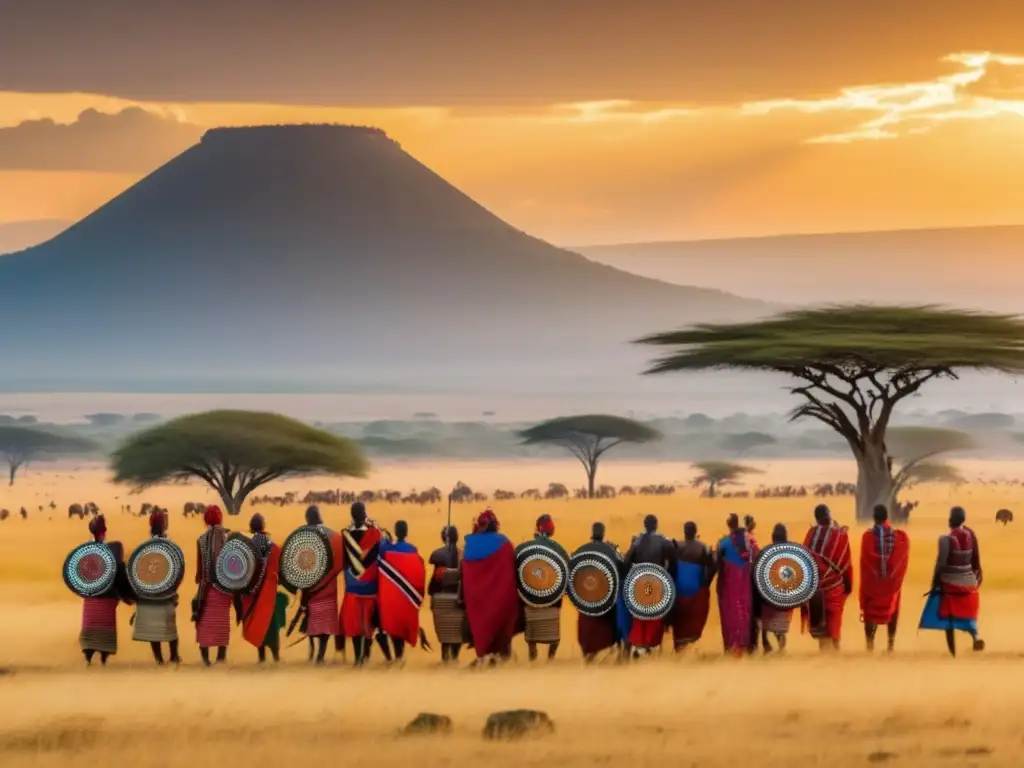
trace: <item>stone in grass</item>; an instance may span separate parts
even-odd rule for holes
[[[487,720],[483,732],[483,738],[494,740],[501,739],[510,740],[522,738],[531,735],[551,734],[555,728],[554,724],[545,712],[530,710],[513,710],[490,714]]]
[[[400,731],[400,735],[406,736],[423,735],[448,735],[452,729],[452,719],[445,715],[430,713],[420,713]]]

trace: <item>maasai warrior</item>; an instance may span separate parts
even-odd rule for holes
[[[498,658],[507,659],[511,656],[511,644],[514,636],[523,629],[522,603],[518,595],[516,574],[515,551],[510,541],[500,531],[500,523],[492,510],[487,509],[478,517],[472,534],[466,537],[461,569],[461,589],[478,663],[488,657],[495,664]]]
[[[791,625],[793,609],[779,609],[759,599],[760,606],[761,638],[764,653],[771,653],[773,649],[769,640],[769,634],[773,634],[777,642],[780,653],[784,652],[786,648],[787,635]],[[788,532],[784,524],[775,524],[772,534],[772,544],[788,543]],[[755,588],[755,598],[760,597]]]
[[[289,600],[287,595],[278,590],[278,580],[281,549],[266,532],[264,516],[257,513],[251,518],[249,527],[253,542],[261,558],[261,577],[253,593],[242,598],[243,637],[257,649],[259,662],[264,664],[268,647],[275,662],[280,661],[280,632],[286,621],[286,611]]]
[[[931,593],[928,598],[921,620],[920,629],[944,629],[950,654],[956,656],[955,634],[957,630],[966,632],[972,637],[974,651],[984,651],[985,643],[978,635],[977,623],[979,608],[979,589],[982,583],[982,569],[977,537],[973,531],[965,525],[966,514],[962,506],[951,509],[949,521],[950,533],[940,537]]]
[[[210,648],[217,648],[216,660],[219,664],[225,661],[230,638],[232,595],[222,591],[213,583],[212,575],[216,560],[229,534],[223,527],[223,516],[219,506],[211,505],[204,511],[204,521],[208,529],[197,539],[197,566],[196,581],[198,585],[198,592],[194,607],[193,619],[196,624],[196,635],[203,663],[210,666]]]
[[[562,599],[559,599],[555,604],[542,608],[524,605],[524,615],[525,625],[524,634],[527,642],[530,661],[535,661],[538,656],[537,644],[544,644],[548,646],[548,661],[555,659],[560,643],[560,618]],[[555,532],[555,525],[551,516],[545,513],[536,520],[534,538],[547,540],[552,546],[561,551],[564,560],[568,562],[568,553],[552,539]]]
[[[316,586],[302,592],[300,609],[305,611],[304,631],[311,640],[310,656],[312,660],[312,643],[315,638],[317,645],[315,664],[324,664],[329,639],[339,633],[338,588],[338,578],[344,566],[344,556],[341,535],[325,526],[318,506],[310,505],[305,512],[306,525],[318,528],[320,532],[328,538],[333,552],[333,567]]]
[[[622,638],[619,632],[617,618],[617,606],[602,616],[594,617],[581,614],[578,617],[578,640],[586,663],[593,662],[599,652],[621,644]],[[621,555],[614,545],[605,541],[606,530],[603,523],[595,522],[592,527],[591,546],[608,557],[617,565],[620,581],[624,575],[624,563]]]
[[[644,532],[634,539],[624,559],[624,569],[627,574],[634,566],[642,564],[654,564],[665,568],[673,579],[676,571],[676,550],[671,541],[657,532],[658,520],[655,515],[647,515],[644,519]],[[635,659],[660,647],[663,642],[665,619],[638,619],[634,617],[631,624],[628,640]]]
[[[753,651],[755,643],[753,636],[754,625],[754,589],[752,568],[758,553],[757,545],[751,538],[746,528],[740,526],[737,514],[731,514],[727,520],[728,534],[719,541],[717,552],[718,577],[717,592],[722,628],[723,643],[725,652],[739,655]]]
[[[684,527],[684,541],[674,543],[677,559],[675,578],[677,597],[672,619],[674,650],[679,651],[699,640],[707,622],[710,605],[710,588],[716,569],[714,553],[704,544],[698,540],[698,530],[695,522],[685,522]]]
[[[360,666],[368,662],[377,623],[378,601],[379,548],[383,537],[380,529],[368,523],[365,507],[361,502],[355,502],[350,509],[352,524],[342,532],[345,593],[340,615],[341,629],[345,636],[352,639],[356,665]]]
[[[863,534],[861,547],[860,562],[861,575],[859,593],[861,613],[864,624],[867,651],[873,651],[876,631],[880,625],[886,625],[888,632],[888,650],[893,652],[899,616],[902,586],[908,568],[910,541],[906,533],[891,527],[888,520],[888,507],[880,504],[873,508],[874,526]]]
[[[114,584],[106,593],[93,597],[84,598],[82,619],[79,641],[86,663],[91,665],[94,654],[99,652],[101,664],[105,665],[109,657],[117,653],[117,634],[116,611],[119,602],[123,600],[129,604],[133,601],[132,591],[127,581],[127,574],[124,562],[124,551],[120,542],[106,543],[107,530],[104,515],[98,515],[89,522],[88,530],[96,542],[105,543],[114,555],[117,562],[117,570]]]
[[[802,624],[809,629],[811,636],[817,638],[822,650],[839,650],[840,644],[843,612],[846,600],[853,590],[853,574],[851,553],[848,534],[845,527],[837,526],[832,520],[829,508],[823,504],[815,508],[814,515],[817,524],[808,531],[803,545],[811,551],[818,566],[820,579],[819,589],[809,602],[801,607]]]
[[[419,615],[423,600],[426,578],[425,565],[415,546],[406,541],[408,534],[408,523],[400,519],[395,525],[396,542],[382,541],[380,547],[378,598],[380,626],[386,637],[390,637],[394,650],[394,658],[397,663],[402,662],[406,645],[413,646],[421,639]]]
[[[177,593],[161,600],[137,599],[134,626],[133,639],[137,641],[149,642],[154,659],[158,665],[164,665],[164,660],[161,643],[169,643],[169,661],[179,665],[181,661],[178,651],[178,634],[176,622],[176,611],[178,603]],[[166,513],[161,510],[152,513],[149,520],[151,536],[155,538],[166,538],[169,523]]]
[[[457,528],[453,526],[446,526],[441,533],[442,546],[431,553],[429,563],[434,569],[426,591],[430,594],[435,633],[441,646],[442,662],[447,664],[458,660],[462,644],[468,640],[468,625],[464,607],[460,601],[459,595],[461,554],[458,547],[459,535]]]

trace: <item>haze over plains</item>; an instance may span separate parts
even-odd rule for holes
[[[93,211],[198,141],[213,126],[332,121],[381,127],[413,157],[514,228],[627,271],[687,286],[699,286],[783,304],[825,301],[932,301],[1014,311],[1024,278],[1016,273],[1016,231],[989,229],[851,237],[842,233],[911,228],[961,228],[1022,223],[1017,203],[1024,191],[1024,153],[1015,139],[1024,118],[1024,53],[1017,33],[1024,16],[1017,5],[993,2],[969,11],[951,1],[931,4],[927,25],[914,10],[871,1],[847,9],[795,2],[764,16],[748,1],[695,9],[657,3],[478,3],[471,9],[387,1],[355,9],[297,4],[284,14],[271,3],[178,4],[172,9],[110,1],[98,4],[52,3],[8,12],[0,41],[0,252],[40,242]],[[559,373],[561,384],[517,382],[515,360],[494,355],[511,367],[477,386],[540,391],[596,389],[614,398],[677,396],[679,409],[698,393],[693,382],[621,384],[641,368],[643,359],[611,357],[623,380],[597,384],[574,377],[570,360]],[[430,373],[433,385],[445,389],[473,379],[470,370],[448,370],[443,350]],[[752,239],[685,247],[587,249],[589,245],[703,240]],[[990,404],[1014,399],[1012,383],[998,382],[974,393]],[[448,304],[431,319],[441,334],[468,321]],[[363,356],[360,365],[319,362],[314,379],[377,364]],[[778,384],[759,382],[737,397],[737,407],[753,405]],[[503,294],[505,309],[530,316],[537,298]],[[207,359],[166,358],[173,372],[216,367]],[[496,282],[481,276],[462,295],[486,301]],[[152,387],[136,371],[123,371],[121,389]],[[308,247],[293,220],[286,236],[299,257]],[[181,294],[196,322],[209,298]],[[46,388],[43,378],[24,375],[6,388]],[[823,233],[817,240],[761,240],[788,233]],[[376,368],[361,378],[363,388],[383,381]],[[170,374],[149,360],[147,372],[165,382]],[[680,310],[678,324],[695,321],[700,312]],[[741,317],[745,313],[724,309],[706,319]],[[81,318],[108,311],[86,302]],[[119,19],[115,33],[97,10]],[[295,305],[282,302],[274,311],[295,314]],[[90,379],[76,364],[79,388]]]

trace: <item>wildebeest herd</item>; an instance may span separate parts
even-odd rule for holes
[[[440,503],[445,496],[438,487],[418,491],[414,489],[407,493],[387,489],[356,492],[337,489],[307,492],[302,496],[292,491],[276,496],[266,495],[251,497],[249,502],[252,506],[271,505],[284,507],[298,503],[329,506],[350,505],[355,502],[417,505],[424,506]],[[508,501],[517,499],[546,501],[588,498],[587,488],[571,491],[565,484],[553,482],[543,491],[537,488],[530,488],[518,493],[503,489],[496,489],[490,497],[459,481],[450,493],[453,503],[486,502],[492,498],[496,501]],[[737,491],[721,493],[722,499],[756,498],[821,498],[854,496],[856,489],[855,483],[837,482],[809,485],[794,485],[760,486],[753,491]],[[664,484],[652,484],[640,486],[624,485],[618,488],[606,484],[595,488],[594,497],[598,499],[639,496],[669,496],[676,493],[678,485]],[[100,514],[100,507],[94,502],[69,504],[66,517],[82,519]],[[158,510],[168,513],[169,509],[147,502],[134,507],[130,504],[121,504],[121,513],[145,517]],[[918,501],[896,502],[892,515],[894,522],[907,523],[912,510],[918,506]],[[182,512],[184,517],[202,516],[206,502],[190,502],[184,504]],[[995,521],[1006,525],[1013,521],[1013,511],[1003,508],[996,513]],[[0,522],[13,516],[9,509],[0,509]],[[29,511],[22,506],[18,513],[23,520],[29,517]],[[51,500],[48,507],[52,512],[58,506]],[[39,505],[38,510],[42,514],[46,507]]]

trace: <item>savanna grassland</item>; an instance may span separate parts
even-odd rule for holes
[[[106,512],[110,537],[131,548],[147,534],[146,520],[120,513],[121,505],[151,501],[171,509],[171,532],[194,567],[194,541],[203,525],[180,515],[185,500],[213,499],[199,486],[159,488],[134,496],[109,483],[99,467],[55,467],[31,472],[0,494],[0,508],[28,507],[31,517],[0,522],[0,759],[5,766],[165,765],[302,764],[457,766],[574,766],[657,762],[683,766],[782,765],[1016,765],[1024,739],[1016,719],[1024,696],[1024,519],[1005,528],[992,522],[996,509],[1018,507],[1024,488],[1011,484],[1013,464],[965,462],[958,466],[973,483],[955,490],[945,486],[919,487],[907,495],[922,502],[911,518],[912,550],[896,656],[865,656],[856,595],[846,606],[843,653],[824,659],[794,623],[788,658],[721,659],[717,607],[696,650],[684,658],[665,655],[626,668],[607,662],[584,669],[575,642],[575,611],[567,603],[563,613],[563,643],[558,662],[530,667],[519,644],[517,661],[498,671],[440,670],[437,655],[414,650],[405,669],[384,669],[378,654],[371,669],[354,671],[337,659],[324,670],[308,667],[304,643],[286,650],[280,667],[257,668],[254,651],[236,633],[225,668],[201,669],[186,609],[194,584],[191,569],[182,587],[179,626],[185,663],[181,668],[153,668],[147,646],[131,642],[130,607],[119,608],[119,652],[107,668],[84,668],[76,641],[82,603],[65,588],[59,573],[68,550],[88,538],[84,522],[65,518],[68,503],[94,501]],[[788,524],[791,538],[802,538],[811,518],[814,499],[702,499],[685,487],[674,496],[593,501],[519,501],[491,503],[512,541],[526,539],[538,514],[554,515],[558,538],[570,549],[585,541],[592,521],[605,520],[611,539],[624,547],[649,512],[659,515],[664,533],[679,537],[684,520],[695,519],[709,544],[722,534],[727,513],[754,514],[762,544],[776,521]],[[961,503],[980,538],[985,575],[980,626],[989,649],[949,660],[940,634],[915,631],[949,504]],[[510,464],[398,464],[378,467],[370,480],[339,483],[346,489],[450,487],[460,479],[478,490],[542,488],[552,480],[578,486],[580,470],[567,461]],[[485,743],[479,734],[486,716],[497,709],[546,709],[557,725],[556,735],[514,744]],[[445,508],[374,504],[369,513],[387,527],[404,517],[421,552],[436,547]],[[847,462],[773,462],[754,480],[768,485],[850,479]],[[614,485],[688,481],[687,465],[608,463],[600,478]],[[448,714],[456,725],[450,737],[395,738],[394,732],[422,710]],[[302,507],[260,507],[278,541],[302,521]],[[828,500],[839,522],[850,525],[856,550],[860,542],[850,497]],[[338,481],[314,479],[277,484],[268,493],[334,488]],[[452,519],[464,532],[481,505],[458,505]],[[326,523],[339,528],[348,516],[343,507],[324,507]],[[231,528],[245,528],[248,514],[226,521]]]

